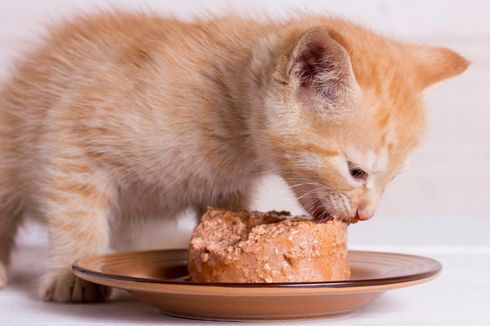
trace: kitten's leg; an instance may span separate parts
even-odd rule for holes
[[[22,213],[21,207],[16,203],[8,199],[8,196],[2,196],[0,193],[0,289],[6,285],[8,276],[7,272],[8,264],[9,266],[11,252],[13,248],[18,227],[21,221]]]
[[[241,210],[249,210],[251,202],[251,191],[252,187],[250,184],[247,188],[240,192],[236,192],[229,195],[223,198],[222,202],[220,203],[221,207],[230,210],[240,211]]]
[[[82,257],[103,253],[108,249],[110,233],[108,219],[114,198],[114,194],[108,184],[90,168],[77,163],[65,164],[65,168],[57,169],[52,169],[41,199],[43,206],[43,213],[48,224],[50,245],[50,253],[49,270],[43,277],[40,288],[40,294],[44,300],[59,302],[87,302],[104,300],[108,294],[107,288],[90,283],[77,278],[72,274],[71,267],[74,261]]]
[[[228,194],[222,197],[217,201],[208,205],[210,206],[229,210],[233,211],[250,210],[250,192],[247,188],[245,191]],[[200,219],[204,214],[207,210],[208,206],[200,206],[195,208],[197,221],[200,221]]]

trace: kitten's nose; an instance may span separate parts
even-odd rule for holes
[[[370,219],[373,215],[374,214],[370,211],[366,209],[358,209],[356,215],[356,217],[360,220],[366,220]]]

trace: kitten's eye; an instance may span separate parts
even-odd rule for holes
[[[357,180],[366,180],[368,176],[368,173],[361,169],[355,166],[353,163],[350,162],[348,163],[349,167],[349,171],[352,177]]]

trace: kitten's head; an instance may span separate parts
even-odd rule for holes
[[[409,153],[419,144],[425,128],[425,115],[421,100],[421,92],[431,84],[463,72],[469,63],[455,52],[444,48],[401,44],[384,38],[349,23],[337,21],[325,27],[321,25],[304,30],[296,29],[283,41],[282,52],[277,55],[265,102],[267,107],[265,130],[272,162],[295,193],[305,209],[317,219],[337,217],[350,222],[367,219],[374,214],[386,185],[391,181],[403,165]]]

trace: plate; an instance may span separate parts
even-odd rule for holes
[[[74,263],[73,270],[78,277],[94,283],[127,290],[137,299],[156,307],[163,313],[174,316],[197,319],[216,320],[233,320],[296,319],[331,317],[348,314],[380,297],[385,291],[419,284],[432,279],[440,272],[442,265],[434,259],[418,256],[401,254],[363,251],[349,251],[349,263],[351,270],[351,279],[344,281],[296,283],[205,283],[189,281],[187,277],[187,250],[158,250],[118,253],[84,258]]]

